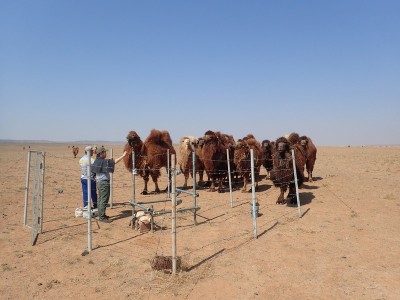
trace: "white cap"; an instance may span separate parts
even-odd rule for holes
[[[93,150],[92,146],[86,146],[85,149],[86,152]]]

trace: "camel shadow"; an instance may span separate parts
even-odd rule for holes
[[[303,192],[299,194],[299,195],[301,206],[305,205],[310,204],[315,197],[313,194],[314,193],[309,192],[305,192],[303,193]]]
[[[320,188],[316,186],[312,186],[303,184],[300,188],[301,189],[311,190],[315,189],[319,189]]]
[[[313,177],[313,181],[319,181],[323,179],[323,177],[314,177],[313,175],[312,179]]]
[[[266,184],[259,184],[257,188],[256,187],[256,192],[264,192],[268,190],[272,187],[272,185]]]

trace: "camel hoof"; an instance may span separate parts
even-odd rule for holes
[[[148,192],[144,190],[144,191],[141,192],[142,195],[147,195],[148,193]]]

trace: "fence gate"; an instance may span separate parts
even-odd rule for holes
[[[42,233],[43,225],[43,209],[44,187],[45,154],[45,152],[33,151],[28,151],[28,163],[27,167],[26,188],[25,198],[24,217],[24,225],[27,225],[28,195],[29,197],[29,184],[32,180],[32,190],[31,207],[32,211],[31,218],[31,244],[35,246],[39,233]],[[33,179],[30,178],[30,172],[31,168],[33,171]],[[33,162],[31,167],[31,158]]]

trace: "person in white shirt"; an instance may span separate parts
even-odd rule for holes
[[[79,162],[81,169],[81,181],[83,197],[83,206],[87,208],[88,202],[88,190],[87,181],[89,177],[89,174],[87,174],[87,167],[89,163],[93,165],[94,159],[92,158],[94,151],[92,146],[88,146],[86,147],[85,148],[85,154],[80,158]],[[91,172],[90,176],[91,182],[91,196],[93,207],[93,208],[97,208],[97,193],[96,188],[95,173]]]

